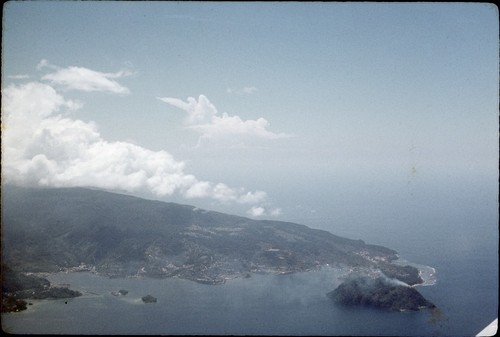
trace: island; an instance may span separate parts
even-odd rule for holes
[[[154,297],[150,295],[145,295],[147,296],[142,297],[142,301],[145,303],[155,303],[157,302],[157,298]]]
[[[128,294],[128,291],[126,290],[120,289],[122,290],[117,291],[113,291],[110,293],[114,296],[124,296]]]
[[[434,304],[424,298],[415,288],[389,278],[380,277],[374,278],[363,276],[361,277],[354,277],[347,280],[342,283],[334,290],[326,295],[336,302],[345,306],[368,306],[393,311],[405,311],[409,310],[414,311],[431,308],[435,308]]]
[[[87,188],[31,188],[5,184],[2,188],[2,213],[3,239],[6,244],[2,257],[6,264],[14,266],[19,273],[90,272],[111,278],[138,277],[164,278],[175,277],[213,285],[222,284],[234,278],[246,278],[253,274],[271,274],[284,275],[292,273],[315,271],[325,267],[377,270],[390,278],[394,278],[413,286],[423,282],[417,267],[395,264],[399,257],[395,250],[378,245],[366,243],[362,240],[342,237],[329,232],[290,222],[253,219],[201,209],[193,206],[140,198],[134,196]],[[57,289],[58,292],[67,292],[64,296],[72,294],[66,290]]]

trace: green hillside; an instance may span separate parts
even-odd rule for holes
[[[2,190],[2,232],[3,262],[19,271],[28,272],[52,272],[66,269],[75,270],[90,269],[107,276],[118,277],[137,275],[153,277],[179,277],[207,283],[220,283],[229,278],[243,276],[253,272],[264,273],[285,273],[312,270],[327,264],[338,265],[375,267],[412,285],[421,281],[415,268],[398,266],[390,263],[398,257],[395,251],[384,247],[366,244],[362,241],[343,238],[328,232],[293,223],[274,221],[261,221],[215,212],[198,209],[192,206],[143,199],[131,196],[83,188],[27,188],[5,185]]]

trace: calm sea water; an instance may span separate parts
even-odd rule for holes
[[[50,277],[52,283],[70,283],[72,288],[85,292],[85,296],[68,300],[50,300],[36,301],[26,312],[4,315],[3,327],[7,332],[22,333],[65,334],[236,334],[292,335],[371,334],[375,332],[400,335],[410,332],[429,334],[440,327],[432,322],[431,312],[386,313],[368,309],[361,310],[340,308],[329,301],[325,294],[336,286],[335,279],[337,275],[332,269],[319,272],[281,276],[271,276],[255,275],[251,278],[236,280],[220,286],[203,285],[179,279],[156,280],[152,279],[109,279],[86,273],[60,274]],[[159,302],[152,304],[143,304],[141,297],[148,294],[156,296]],[[109,292],[125,288],[129,293],[125,296],[115,297]]]
[[[219,286],[204,285],[180,279],[107,279],[88,273],[58,274],[49,277],[52,283],[69,283],[72,289],[83,291],[84,296],[68,300],[50,300],[34,301],[27,311],[2,315],[2,326],[5,331],[25,334],[185,334],[280,335],[371,335],[474,336],[498,316],[498,207],[494,188],[484,189],[462,186],[460,190],[443,191],[422,189],[414,191],[405,198],[395,198],[391,205],[371,197],[372,202],[357,210],[333,208],[331,216],[320,219],[306,219],[297,222],[329,230],[333,233],[396,249],[405,260],[434,267],[437,272],[437,284],[416,288],[428,299],[437,305],[440,311],[400,312],[385,312],[367,308],[343,308],[332,303],[325,295],[338,285],[339,272],[333,269],[290,275],[254,275],[248,279],[238,279]],[[158,297],[158,303],[142,304],[141,297],[148,294]],[[130,292],[126,296],[116,297],[110,293],[124,288]],[[380,200],[389,200],[384,194]]]
[[[421,293],[439,307],[439,311],[401,312],[384,312],[367,308],[343,308],[332,303],[325,295],[339,284],[338,277],[341,272],[334,269],[290,275],[254,275],[250,278],[233,280],[223,285],[213,286],[177,279],[109,279],[89,273],[54,274],[49,279],[53,284],[68,283],[85,294],[81,297],[67,300],[35,300],[26,312],[3,314],[2,323],[4,331],[25,334],[190,334],[296,335],[418,335],[422,336],[441,335],[474,335],[497,316],[498,292],[494,263],[494,259],[478,252],[476,256],[465,259],[460,255],[442,257],[441,263],[435,263],[439,278],[435,285],[417,288]],[[148,294],[157,297],[158,303],[146,304],[140,298]],[[113,296],[110,292],[125,289],[130,292],[125,296]]]

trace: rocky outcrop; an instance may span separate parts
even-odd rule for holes
[[[145,303],[155,303],[157,302],[157,298],[154,297],[150,295],[145,295],[147,296],[142,297],[142,301]]]
[[[387,310],[396,310],[400,311],[411,310],[419,310],[429,308],[435,308],[435,305],[424,298],[415,288],[402,284],[393,280],[380,277],[374,279],[369,277],[358,277],[346,280],[333,291],[327,294],[332,299],[339,304],[349,306],[367,306],[379,308]]]

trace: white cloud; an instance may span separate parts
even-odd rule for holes
[[[38,70],[42,70],[42,69],[47,67],[50,68],[58,70],[57,69],[59,68],[55,66],[50,64],[47,59],[43,59],[37,64],[36,69]]]
[[[226,185],[227,184],[219,183],[212,187],[211,188],[213,197],[218,200],[222,202],[236,202],[242,204],[254,204],[259,203],[263,201],[267,198],[267,194],[263,191],[247,192],[243,188],[237,189],[231,188]]]
[[[195,98],[189,97],[186,102],[176,98],[157,98],[160,100],[187,112],[188,116],[186,120],[186,124],[191,125],[199,125],[210,124],[215,116],[216,118],[217,111],[214,105],[204,95],[200,95],[200,96],[197,102]]]
[[[157,196],[179,195],[185,198],[208,198],[225,203],[254,204],[265,201],[266,193],[262,191],[249,192],[242,188],[232,188],[223,183],[216,183],[199,180],[194,176],[185,172],[185,164],[175,159],[167,151],[154,151],[126,142],[110,142],[102,138],[95,123],[69,118],[71,110],[81,108],[81,103],[66,99],[51,86],[45,83],[30,82],[22,85],[10,85],[3,90],[2,111],[3,122],[2,143],[2,177],[6,183],[29,185],[61,187],[88,186],[132,192],[148,192]],[[202,104],[208,104],[202,100]]]
[[[230,187],[223,183],[214,183],[203,181],[197,181],[184,191],[184,197],[189,198],[201,198],[210,197],[223,203],[231,203],[233,202],[241,204],[255,204],[266,201],[267,193],[263,191],[246,192],[244,188],[235,189]]]
[[[250,210],[247,211],[247,215],[248,214],[254,217],[271,216],[276,217],[281,215],[283,211],[279,208],[269,209],[265,207],[260,205],[255,205],[257,206],[252,206]]]
[[[130,90],[117,82],[113,79],[131,75],[131,72],[123,70],[115,73],[105,73],[92,70],[87,68],[71,66],[66,68],[60,68],[49,64],[46,60],[42,60],[36,68],[40,70],[48,67],[55,70],[54,72],[47,74],[42,77],[42,80],[48,81],[54,85],[58,85],[67,90],[77,90],[89,92],[96,91],[106,91],[119,94],[129,94]]]
[[[230,116],[225,113],[221,117],[216,116],[212,119],[211,123],[189,126],[189,128],[202,134],[202,137],[209,140],[227,140],[239,138],[245,140],[249,140],[254,138],[261,139],[277,139],[286,137],[286,135],[281,133],[277,134],[270,131],[269,130],[270,123],[264,118],[259,118],[256,120],[243,120],[237,116]]]
[[[162,101],[185,111],[188,115],[186,122],[186,127],[201,134],[200,140],[219,141],[229,141],[233,140],[248,141],[259,139],[276,139],[289,137],[289,135],[282,133],[275,133],[269,130],[270,124],[267,120],[261,117],[255,120],[243,120],[237,115],[231,116],[226,113],[219,115],[214,105],[210,102],[206,96],[200,95],[197,101],[194,97],[189,97],[186,102],[179,99],[166,97],[163,98],[157,97]]]
[[[197,182],[193,184],[188,188],[184,194],[185,197],[189,199],[194,198],[205,198],[210,196],[212,191],[212,185],[214,185],[209,182],[204,181],[198,182]]]
[[[242,194],[239,198],[239,203],[246,204],[257,204],[264,201],[267,197],[267,193],[263,191],[258,191],[254,192],[247,192],[246,194]]]
[[[276,217],[281,215],[282,213],[282,209],[280,208],[274,208],[276,209],[272,209],[270,212],[270,215],[273,216],[275,216]]]
[[[227,88],[226,92],[230,94],[243,95],[250,95],[258,91],[257,87],[249,86],[247,87],[245,87],[238,89]]]
[[[66,100],[51,87],[41,83],[35,82],[31,82],[20,86],[10,86],[2,91],[2,110],[4,122],[4,128],[1,133],[6,136],[2,138],[4,155],[8,155],[10,151],[19,148],[24,149],[33,142],[32,138],[44,119],[57,112],[62,108],[77,109],[82,105],[72,100]]]
[[[259,217],[265,215],[266,211],[264,207],[260,206],[254,206],[248,211],[248,215],[249,214],[254,217]]]
[[[19,80],[24,79],[28,79],[29,77],[29,75],[25,74],[20,74],[16,75],[12,75],[6,76],[10,79]]]

